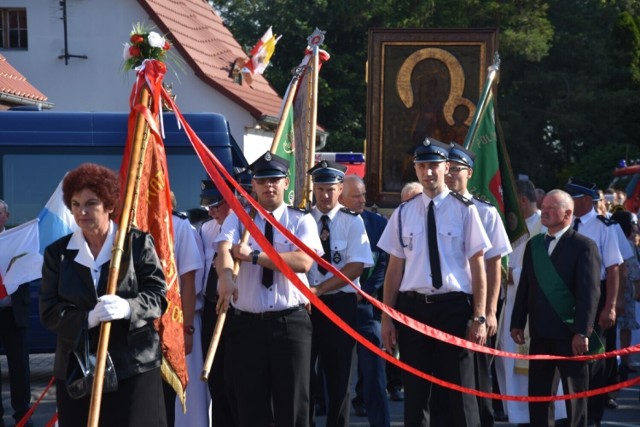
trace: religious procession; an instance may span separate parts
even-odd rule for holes
[[[266,78],[285,42],[269,28],[251,49],[241,47],[227,25],[233,12],[201,0],[123,2],[92,6],[69,0],[59,2],[65,44],[57,65],[42,69],[60,81],[50,86],[17,51],[46,57],[33,25],[49,33],[51,17],[32,0],[17,8],[0,1],[0,21],[9,27],[0,52],[0,116],[0,248],[0,385],[9,384],[0,406],[0,425],[35,426],[392,427],[595,426],[640,425],[640,326],[635,306],[640,299],[640,172],[631,152],[602,186],[603,178],[574,167],[558,179],[538,185],[538,167],[514,175],[514,152],[505,137],[498,114],[503,60],[498,50],[499,29],[366,28],[368,36],[365,155],[324,151],[335,128],[324,127],[318,112],[333,64],[342,62],[329,31],[311,26],[304,39],[291,41],[302,61],[288,64],[281,96]],[[70,54],[75,18],[103,17],[106,26],[120,21],[124,11],[137,23],[113,26],[107,39],[125,47],[117,61],[132,83],[106,76],[113,57],[91,66],[94,54]],[[32,385],[31,365],[37,354],[51,354],[43,387]],[[65,72],[79,63],[87,65],[88,83]],[[86,96],[61,98],[69,84]],[[120,89],[96,92],[96,86]]]

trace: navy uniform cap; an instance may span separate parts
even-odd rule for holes
[[[464,164],[470,168],[473,168],[476,155],[472,152],[466,149],[461,145],[452,141],[450,145],[450,150],[448,156],[449,161],[454,162],[460,163]]]
[[[286,177],[288,174],[289,164],[288,160],[271,153],[272,152],[267,151],[249,166],[249,168],[253,173],[253,178],[259,179],[262,178],[277,178]]]
[[[426,137],[422,144],[415,148],[414,153],[414,163],[431,162],[440,162],[447,161],[449,152],[450,146],[432,138]]]
[[[200,205],[204,207],[215,207],[221,204],[224,200],[222,195],[215,185],[212,180],[202,180],[200,198]]]
[[[233,170],[234,178],[246,191],[250,192],[252,188],[251,180],[252,178],[252,172],[248,169],[241,167],[234,167]]]
[[[313,183],[322,184],[334,184],[343,182],[347,167],[335,162],[326,160],[322,160],[306,172],[312,175],[312,179]]]
[[[586,196],[592,197],[593,201],[597,201],[601,198],[596,184],[586,181],[574,178],[570,178],[568,182],[565,187],[565,191],[570,194],[574,198],[578,198]]]

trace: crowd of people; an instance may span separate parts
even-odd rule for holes
[[[389,218],[366,209],[365,182],[338,163],[322,160],[307,171],[313,183],[314,205],[307,211],[286,204],[283,197],[290,180],[288,160],[266,151],[242,173],[251,177],[242,182],[261,208],[251,219],[261,234],[242,239],[246,228],[212,181],[203,180],[200,205],[208,211],[208,220],[193,222],[183,213],[173,212],[174,250],[182,300],[185,352],[190,381],[186,391],[186,414],[171,387],[161,381],[161,342],[154,323],[167,308],[165,277],[151,236],[134,228],[127,235],[115,295],[106,295],[112,248],[117,229],[119,187],[116,173],[96,164],[83,164],[64,177],[64,200],[80,229],[46,248],[40,297],[41,321],[57,335],[54,370],[60,427],[86,425],[91,396],[75,376],[76,354],[96,349],[101,322],[112,322],[108,368],[115,379],[105,382],[100,425],[206,426],[225,427],[314,426],[317,415],[326,415],[326,426],[348,426],[352,407],[374,427],[390,427],[389,400],[404,400],[404,426],[492,426],[500,419],[522,426],[599,426],[606,408],[616,408],[615,394],[548,402],[495,401],[447,387],[447,383],[481,391],[524,396],[549,396],[581,392],[617,383],[635,370],[628,357],[584,361],[499,358],[423,334],[410,324],[381,311],[358,293],[358,289],[412,319],[473,344],[515,353],[574,356],[615,350],[618,329],[621,347],[631,344],[631,331],[639,328],[634,307],[640,296],[639,240],[636,215],[624,209],[624,192],[599,191],[595,184],[577,179],[547,193],[526,179],[516,183],[518,201],[529,235],[512,246],[497,208],[470,193],[469,182],[474,172],[475,155],[464,147],[427,138],[413,150],[416,182],[407,183],[401,194],[402,201]],[[28,355],[8,350],[14,418],[19,421],[29,408]],[[7,350],[26,338],[15,294],[0,300],[1,338]],[[432,382],[389,364],[334,323],[334,315],[372,343],[417,370],[438,379]],[[217,319],[225,311],[226,320],[207,383],[198,380]],[[9,214],[8,206],[0,200],[0,233]],[[356,382],[356,396],[351,396],[351,382]],[[307,246],[299,249],[291,235]],[[351,378],[355,359],[357,377]]]

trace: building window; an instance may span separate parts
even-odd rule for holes
[[[17,49],[26,50],[28,47],[28,42],[27,19],[26,9],[10,8],[0,8],[0,49]]]

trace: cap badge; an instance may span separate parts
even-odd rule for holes
[[[431,140],[430,142],[429,138],[425,138],[423,142],[423,145],[429,147],[427,146],[431,145]]]
[[[273,160],[272,159],[272,156],[270,152],[266,152],[264,156],[264,160],[269,161]]]
[[[326,160],[324,160],[320,163],[320,167],[323,168],[327,168],[328,166],[328,164]]]

